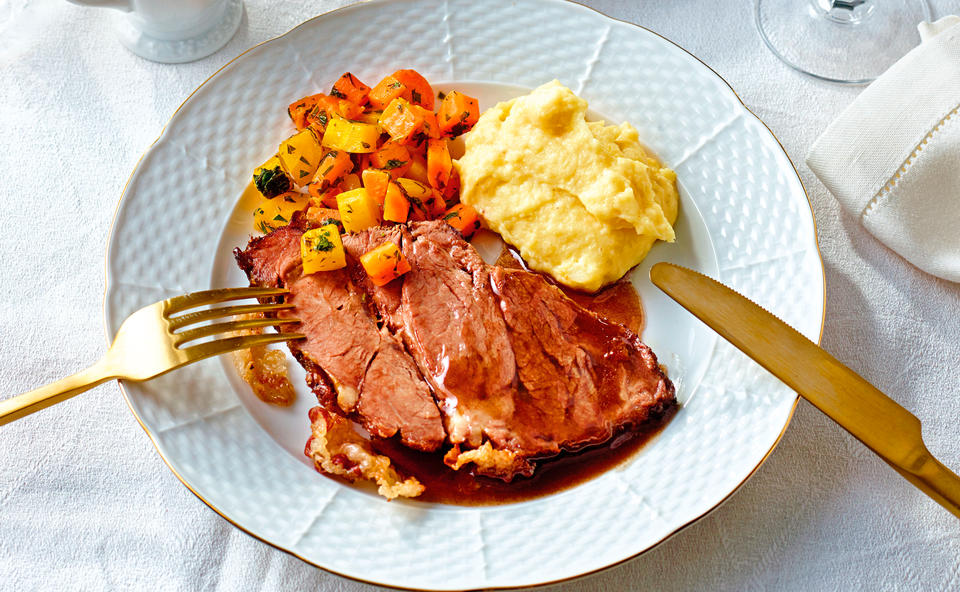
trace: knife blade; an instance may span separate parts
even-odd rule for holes
[[[936,459],[922,441],[920,420],[915,416],[810,340],[769,312],[733,290],[706,276],[682,267],[667,263],[658,263],[651,268],[650,277],[652,282],[674,300],[828,416],[874,452],[909,481],[956,516],[960,518],[960,478]]]

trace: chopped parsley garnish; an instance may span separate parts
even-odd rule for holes
[[[323,252],[327,252],[333,250],[335,246],[329,239],[327,233],[319,233],[317,236],[315,241],[311,247],[312,251]]]
[[[407,161],[396,159],[389,159],[383,168],[383,170],[392,170],[400,167],[406,164]]]
[[[335,97],[342,99],[346,99],[347,97],[345,94],[340,91],[335,87],[333,87],[330,94]]]

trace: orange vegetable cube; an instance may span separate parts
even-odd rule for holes
[[[385,196],[391,179],[390,174],[386,171],[369,168],[363,170],[361,175],[363,186],[379,205],[383,206],[385,203]]]
[[[322,206],[326,208],[336,209],[337,205],[336,196],[344,191],[343,187],[339,182],[325,189],[322,188],[322,183],[316,182],[308,185],[307,188],[311,197],[311,204],[318,206]]]
[[[435,197],[432,188],[425,184],[409,178],[398,178],[396,182],[401,192],[414,208],[414,219],[418,219],[422,220],[429,219],[432,206],[434,203]]]
[[[373,283],[378,286],[383,286],[403,274],[411,270],[410,265],[396,244],[389,241],[369,251],[360,257],[360,262]]]
[[[392,77],[399,82],[406,88],[403,97],[413,104],[418,105],[433,112],[435,104],[435,96],[432,88],[426,79],[416,71],[411,69],[402,69],[393,73]]]
[[[312,183],[319,183],[321,191],[326,189],[340,180],[341,178],[352,170],[354,165],[348,153],[342,151],[332,150],[324,155],[316,169],[316,173],[313,178]]]
[[[314,100],[313,106],[306,115],[306,124],[316,132],[318,137],[322,137],[330,120],[336,117],[352,120],[362,115],[363,107],[347,101],[326,95],[319,94],[313,96]]]
[[[308,126],[307,115],[315,106],[319,98],[326,95],[318,94],[304,97],[290,104],[288,108],[288,114],[298,130],[301,130]]]
[[[392,140],[401,144],[415,143],[419,144],[429,137],[439,137],[439,128],[437,124],[435,114],[417,105],[412,104],[402,98],[396,98],[385,108],[379,120],[379,125],[382,130],[390,135]]]
[[[441,217],[447,212],[447,205],[441,192],[438,189],[432,188],[433,197],[426,202],[430,209],[429,211],[431,219],[436,219]]]
[[[356,105],[362,106],[368,102],[368,94],[371,89],[348,71],[340,77],[333,86],[330,93],[331,96],[348,101]]]
[[[391,136],[393,141],[403,144],[408,142],[416,132],[419,126],[418,118],[410,103],[404,99],[399,97],[394,99],[387,105],[379,119],[380,128]]]
[[[449,181],[452,164],[446,140],[442,139],[429,139],[427,151],[427,177],[431,186],[438,189],[446,185]]]
[[[396,183],[388,180],[383,203],[383,220],[403,223],[407,221],[410,205],[409,201],[403,195]]]
[[[458,201],[461,184],[459,174],[456,168],[452,168],[448,182],[441,190],[441,192],[446,202]]]
[[[459,203],[448,210],[442,219],[458,230],[465,238],[469,238],[475,231],[481,227],[479,217],[479,213],[471,206],[467,204]]]
[[[453,90],[443,98],[437,116],[440,132],[446,137],[456,137],[470,130],[477,121],[479,117],[478,103],[476,99]]]
[[[392,141],[387,141],[376,151],[370,155],[370,163],[373,167],[387,171],[393,179],[399,178],[410,168],[411,156],[407,148]]]
[[[382,80],[373,88],[368,92],[368,101],[371,107],[376,110],[382,110],[393,100],[404,95],[408,88],[393,76],[387,76]]]

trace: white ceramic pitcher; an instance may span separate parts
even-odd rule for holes
[[[242,0],[68,0],[79,5],[114,8],[125,13],[117,22],[117,32],[121,42],[134,53],[149,60],[166,63],[179,63],[192,61],[210,55],[225,45],[233,36],[239,27],[243,10]]]

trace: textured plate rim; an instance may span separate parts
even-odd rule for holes
[[[130,183],[146,156],[152,152],[180,111],[200,89],[227,68],[260,46],[279,40],[300,28],[334,13],[353,9],[361,5],[387,3],[393,0],[361,0],[352,4],[323,12],[300,23],[283,33],[252,46],[225,63],[208,77],[183,100],[164,125],[156,139],[150,144],[137,161],[123,188],[115,209],[105,250],[104,264],[105,280],[103,302],[104,333],[109,344],[108,296],[113,285],[110,272],[110,251],[116,236],[115,230],[121,208]],[[682,51],[703,66],[729,89],[743,110],[764,127],[777,144],[793,171],[806,199],[810,212],[814,245],[821,276],[822,292],[820,296],[821,314],[817,343],[822,341],[826,310],[826,278],[813,204],[796,167],[780,140],[767,124],[748,107],[730,83],[711,67],[691,52],[665,36],[641,25],[612,17],[596,9],[573,0],[551,0],[559,4],[568,4],[594,12],[602,18],[629,26],[653,35]],[[678,533],[700,520],[727,502],[761,467],[777,447],[793,419],[800,397],[794,392],[794,400],[785,423],[770,448],[744,478],[710,508],[671,531],[639,552],[607,565],[571,576],[519,586],[499,586],[484,588],[490,590],[534,588],[571,581],[601,572],[626,563],[655,548]],[[419,588],[403,587],[345,574],[318,564],[290,550],[284,548],[253,533],[227,516],[218,508],[198,493],[173,467],[162,452],[154,436],[135,411],[123,381],[118,381],[121,393],[134,418],[144,431],[162,461],[178,480],[203,503],[234,527],[255,539],[315,567],[343,578],[367,584],[403,590],[426,590]]]

